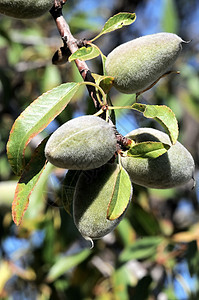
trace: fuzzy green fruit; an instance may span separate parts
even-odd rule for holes
[[[108,162],[113,156],[116,151],[117,140],[115,134],[115,127],[111,125],[102,119],[96,116],[89,115],[87,116],[83,116],[70,120],[57,129],[51,136],[48,141],[45,148],[45,153],[47,160],[57,167],[75,170],[87,170],[97,168]]]
[[[107,211],[110,199],[111,199],[113,190],[113,185],[115,185],[115,179],[118,173],[119,165],[115,164],[107,164],[98,169],[82,172],[77,182],[73,200],[73,216],[75,224],[77,228],[80,232],[84,238],[97,239],[102,237],[111,232],[119,223],[125,215],[126,209],[120,217],[112,221],[107,219]]]
[[[193,178],[194,168],[194,161],[191,155],[188,151],[182,144],[178,142],[174,145],[171,144],[168,135],[161,131],[150,128],[141,128],[134,130],[127,135],[127,137],[132,139],[136,142],[153,141],[159,141],[168,144],[172,145],[167,152],[161,156],[157,158],[153,159],[142,158],[126,157],[122,157],[121,161],[124,168],[130,176],[132,182],[142,186],[159,189],[172,188],[186,183]]]
[[[23,19],[36,18],[40,16],[49,11],[52,7],[54,3],[54,0],[0,0],[0,13],[9,16],[20,19]]]
[[[114,85],[120,92],[128,94],[138,93],[148,88],[164,74],[169,71],[177,58],[182,48],[181,44],[183,41],[180,37],[175,34],[169,33],[158,33],[156,34],[148,35],[132,40],[117,47],[107,56],[105,68],[106,68],[107,75],[114,77]]]

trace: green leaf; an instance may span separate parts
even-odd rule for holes
[[[101,54],[99,50],[95,46],[92,46],[88,47],[82,47],[72,54],[71,55],[69,58],[69,62],[70,62],[74,60],[79,59],[84,61],[86,60],[90,60],[100,55]]]
[[[47,281],[50,282],[54,281],[61,276],[66,272],[71,269],[71,268],[76,266],[86,259],[91,253],[90,249],[86,249],[78,253],[71,255],[60,257],[57,261],[51,268],[47,276]]]
[[[119,233],[120,239],[125,247],[129,246],[130,245],[134,242],[136,237],[136,233],[130,222],[127,218],[123,218],[122,220],[117,227],[117,232]]]
[[[102,63],[103,71],[103,75],[105,75],[106,77],[107,74],[105,66],[106,61],[106,57],[102,52],[101,55]]]
[[[28,106],[21,114],[16,120],[11,130],[9,140],[7,146],[7,151],[8,159],[13,170],[17,175],[20,175],[22,171],[24,166],[24,162],[23,160],[26,147],[30,140],[45,128],[66,106],[69,102],[78,89],[80,85],[77,83],[72,82],[63,84],[43,94]]]
[[[161,243],[165,240],[161,237],[155,236],[151,236],[149,237],[145,237],[138,240],[133,244],[130,246],[126,248],[122,252],[120,256],[120,261],[125,262],[134,259],[145,259],[155,255],[156,254],[156,250],[160,243]]]
[[[162,30],[165,32],[177,33],[179,28],[179,21],[178,10],[176,6],[175,0],[163,0],[163,15],[161,19],[162,19]]]
[[[112,108],[111,111],[109,108],[109,114],[110,118],[114,125],[116,124],[116,121],[115,112]],[[112,100],[111,102],[110,94],[107,94],[107,103],[110,109],[111,105],[113,108]]]
[[[132,226],[137,234],[141,236],[146,235],[154,236],[162,233],[159,221],[157,219],[151,212],[146,210],[137,203],[136,202],[132,202],[131,211],[131,222]],[[141,192],[139,197],[140,197],[139,201],[145,200],[146,194],[143,192]]]
[[[145,158],[151,158],[153,159],[158,157],[162,155],[167,152],[170,147],[170,145],[159,142],[154,142],[148,141],[150,142],[143,142],[136,144],[133,145],[127,152],[127,156]]]
[[[51,173],[57,168],[48,162],[42,172],[40,177],[30,195],[29,200],[28,208],[25,212],[24,216],[23,217],[23,224],[30,224],[32,221],[37,220],[37,222],[41,221],[46,210],[46,203],[48,203],[49,199],[48,188],[49,180]]]
[[[35,186],[38,181],[40,176],[45,168],[46,160],[44,153],[44,148],[46,144],[48,137],[41,142],[41,143],[35,150],[35,151],[30,161],[25,168],[15,190],[15,194],[12,206],[12,211],[13,221],[14,221],[16,225],[20,225],[23,216],[28,206],[29,202],[29,198]]]
[[[124,212],[127,208],[132,196],[132,187],[130,179],[127,172],[125,171],[123,167],[122,166],[119,170],[115,180],[115,184],[113,188],[113,191],[111,199],[108,206],[107,214],[107,218],[110,220],[114,220],[120,217]]]
[[[175,144],[178,138],[178,132],[179,134],[178,127],[178,123],[174,113],[173,112],[170,108],[164,105],[147,105],[139,103],[134,103],[131,108],[139,111],[142,112],[145,117],[147,118],[151,118],[155,120],[159,123],[161,124],[168,134],[170,138],[172,144]]]
[[[108,93],[112,87],[113,85],[114,77],[103,75],[103,76],[98,74],[92,73],[93,78],[94,77],[96,84],[100,86],[104,91],[107,95]]]
[[[105,24],[103,28],[99,34],[94,38],[90,41],[92,42],[98,38],[103,35],[121,28],[124,26],[130,25],[131,24],[136,20],[136,16],[135,13],[129,13],[121,12],[108,19],[108,20]]]

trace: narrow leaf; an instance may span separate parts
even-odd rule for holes
[[[30,140],[45,128],[66,106],[69,102],[78,89],[80,85],[77,83],[72,82],[63,84],[43,94],[28,106],[21,114],[16,120],[11,130],[9,140],[7,145],[7,149],[8,159],[13,170],[17,175],[20,175],[24,166],[24,162],[23,160],[26,147]]]
[[[102,65],[103,69],[103,73],[106,77],[107,74],[105,66],[106,60],[106,56],[102,53],[101,52]]]
[[[131,24],[135,21],[136,17],[135,13],[128,13],[122,12],[115,15],[109,19],[108,20],[105,24],[103,28],[99,34],[94,38],[93,37],[92,42],[104,34],[114,31],[123,27]]]
[[[170,108],[164,105],[147,105],[139,103],[134,103],[131,108],[139,111],[142,112],[145,117],[147,118],[151,118],[157,121],[157,122],[161,124],[168,134],[170,138],[172,144],[175,144],[178,138],[178,123],[174,113],[173,112]]]
[[[29,198],[35,186],[38,181],[40,176],[45,168],[46,160],[44,153],[44,148],[46,144],[48,137],[41,142],[41,143],[35,150],[35,151],[30,161],[25,168],[17,185],[15,192],[15,194],[12,206],[12,211],[13,221],[14,221],[16,225],[20,225],[23,216],[28,206],[29,202]]]
[[[124,246],[124,248],[131,245],[135,242],[137,234],[132,225],[130,221],[126,218],[124,218],[119,224],[117,227],[117,231],[119,234],[121,240]]]
[[[120,257],[120,261],[125,262],[134,259],[145,259],[149,257],[153,256],[156,254],[156,250],[159,244],[163,242],[165,240],[161,237],[155,236],[151,236],[149,237],[145,237],[141,239],[138,240],[130,246],[125,248],[123,252],[121,253]]]
[[[127,208],[130,200],[131,200],[133,190],[132,187],[130,179],[127,173],[124,169],[125,168],[121,167],[118,172],[118,173],[116,177],[115,184],[113,187],[113,191],[111,199],[108,206],[107,214],[107,218],[110,220],[114,220],[120,217],[124,212]]]
[[[160,226],[159,220],[149,211],[148,211],[146,207],[145,210],[142,206],[135,202],[132,203],[131,223],[135,231],[138,236],[146,236],[144,235],[151,236],[156,236],[163,233],[162,232]],[[144,197],[144,192],[143,192],[141,197]]]
[[[72,54],[71,55],[69,58],[69,62],[73,61],[74,60],[79,59],[84,61],[86,60],[90,60],[100,55],[100,51],[95,47],[93,46],[89,46],[91,47],[82,47]]]
[[[130,148],[127,152],[127,156],[131,156],[139,158],[156,158],[162,155],[167,152],[170,147],[170,145],[159,142],[154,142],[148,141],[150,142],[143,142],[136,144]]]
[[[47,276],[47,281],[50,282],[54,281],[55,280],[61,276],[73,267],[77,266],[89,256],[91,252],[89,249],[86,249],[78,253],[72,255],[60,257],[57,261],[52,267],[49,272]]]

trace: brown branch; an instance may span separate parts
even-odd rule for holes
[[[57,27],[60,35],[63,41],[65,46],[68,48],[71,54],[75,52],[79,49],[78,44],[78,40],[74,38],[67,23],[62,14],[62,7],[54,5],[50,12],[55,21]],[[78,69],[84,81],[86,81],[95,82],[95,81],[85,61],[82,61],[76,58],[75,62]],[[94,86],[87,86],[88,91],[94,103],[95,107],[97,111],[101,108],[101,106],[97,98],[95,88]]]

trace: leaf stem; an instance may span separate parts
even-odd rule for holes
[[[109,110],[122,109],[135,109],[131,106],[109,106],[108,108]]]
[[[93,86],[100,91],[101,94],[104,100],[105,101],[101,101],[101,100],[98,93],[97,92],[98,100],[101,106],[105,105],[106,103],[107,105],[106,95],[102,88],[98,85],[95,83],[88,81],[83,81],[85,82],[81,82],[80,85],[89,85]]]

